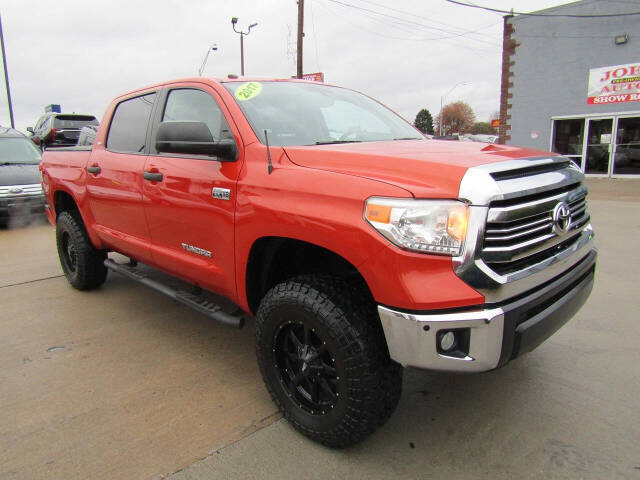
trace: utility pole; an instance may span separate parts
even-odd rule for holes
[[[296,77],[300,79],[303,75],[303,40],[304,34],[303,30],[304,18],[304,0],[298,0],[298,22],[297,45],[297,73]]]
[[[238,33],[240,36],[241,60],[241,76],[244,76],[244,55],[243,40],[244,36],[249,34],[251,29],[259,24],[256,23],[250,24],[247,31],[245,32],[241,30],[240,31],[236,30],[236,25],[238,21],[238,17],[232,17],[231,21],[233,28],[234,32]]]
[[[5,80],[9,111],[11,124],[11,128],[15,128],[11,97],[9,84],[9,80],[7,66],[3,33],[2,28],[1,17],[0,20],[0,41],[2,53]]]

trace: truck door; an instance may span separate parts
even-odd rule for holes
[[[142,201],[143,172],[147,153],[147,133],[156,94],[151,92],[121,101],[115,107],[104,145],[95,144],[86,167],[87,171],[87,191],[90,210],[95,221],[95,229],[106,244],[116,250],[142,261],[151,261],[150,238]]]
[[[156,112],[150,147],[150,152],[145,169],[148,178],[143,185],[143,196],[155,263],[171,273],[233,299],[236,298],[234,254],[234,221],[236,186],[243,159],[243,153],[239,135],[226,108],[218,95],[211,87],[201,84],[184,84],[180,86],[165,90]],[[222,162],[211,156],[158,153],[155,144],[155,133],[160,122],[193,121],[204,122],[208,127],[214,140],[231,139],[238,143],[239,155],[237,161]]]

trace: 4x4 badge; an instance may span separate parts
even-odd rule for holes
[[[212,190],[212,194],[213,198],[224,200],[230,200],[230,189],[214,187]]]
[[[566,233],[569,229],[571,222],[571,212],[569,206],[565,202],[561,202],[556,205],[553,211],[553,228],[557,235],[561,235]]]

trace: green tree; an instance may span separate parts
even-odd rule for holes
[[[497,134],[497,132],[495,128],[491,127],[491,126],[490,122],[477,122],[473,124],[472,133],[475,134],[493,134],[493,135]]]
[[[429,111],[425,108],[421,109],[415,117],[414,125],[417,129],[424,133],[429,134],[434,134],[433,118]]]

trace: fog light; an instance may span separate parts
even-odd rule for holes
[[[456,334],[452,331],[448,331],[440,336],[440,340],[439,341],[441,350],[445,351],[449,351],[453,349],[456,345]]]

